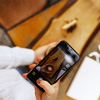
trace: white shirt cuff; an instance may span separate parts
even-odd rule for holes
[[[13,61],[11,65],[10,63],[10,65],[8,68],[12,67],[11,66],[16,67],[22,65],[28,65],[33,63],[34,62],[35,54],[33,50],[24,48],[17,47],[13,47],[15,48],[12,48],[12,51],[13,55],[12,53],[13,57]]]

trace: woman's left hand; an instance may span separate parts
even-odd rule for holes
[[[51,43],[47,45],[37,48],[34,52],[35,52],[35,58],[34,63],[39,63],[44,57],[48,48],[53,46],[58,44],[56,43],[58,42],[54,42],[52,43]]]

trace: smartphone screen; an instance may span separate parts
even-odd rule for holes
[[[67,42],[63,41],[62,41],[46,56],[28,75],[28,78],[36,85],[37,85],[36,82],[37,79],[42,79],[47,81],[51,84],[53,84],[61,78],[64,74],[68,72],[70,68],[72,68],[73,65],[79,60],[79,56],[76,52]]]

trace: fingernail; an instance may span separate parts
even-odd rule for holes
[[[27,73],[21,75],[25,78],[27,78]]]
[[[37,56],[36,61],[41,61],[43,59],[38,57]]]
[[[37,57],[36,60],[41,60],[41,58]]]
[[[32,69],[35,65],[33,64],[32,63],[29,67]]]

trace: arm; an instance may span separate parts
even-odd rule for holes
[[[16,67],[22,65],[28,65],[33,63],[35,56],[34,51],[30,49],[28,49],[16,47],[11,48],[6,46],[0,46],[0,68],[11,68]]]

